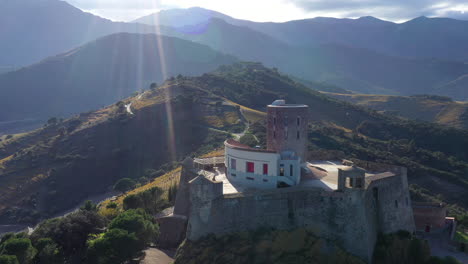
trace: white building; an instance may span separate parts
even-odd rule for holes
[[[304,105],[298,105],[286,104],[284,100],[277,100],[267,107],[268,111],[267,118],[267,150],[262,149],[252,148],[229,138],[225,143],[225,156],[226,176],[229,181],[246,187],[265,188],[272,188],[292,186],[299,184],[301,179],[301,164],[306,161],[304,157],[307,144],[306,135],[308,120],[308,106]]]

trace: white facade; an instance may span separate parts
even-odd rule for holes
[[[291,186],[299,184],[300,179],[300,162],[298,159],[294,160],[281,160],[281,154],[270,151],[260,150],[254,149],[244,146],[237,142],[231,140],[225,142],[225,155],[226,175],[230,182],[240,184],[246,187],[265,188],[276,188],[282,182],[287,185]]]

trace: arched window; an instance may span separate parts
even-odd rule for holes
[[[291,163],[290,168],[290,176],[293,176],[293,166]]]
[[[297,139],[300,139],[300,131],[297,131]]]
[[[297,118],[297,126],[300,126],[300,120],[301,122],[299,115]]]

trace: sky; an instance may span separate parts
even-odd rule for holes
[[[468,0],[288,0],[168,0],[66,0],[71,4],[81,9],[115,21],[129,21],[161,10],[175,8],[187,8],[196,6],[217,11],[231,16],[235,18],[261,22],[271,21],[278,22],[307,18],[318,17],[356,18],[363,16],[372,16],[395,22],[403,22],[419,16],[438,17],[447,17],[468,20]]]

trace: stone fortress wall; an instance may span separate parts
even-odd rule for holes
[[[414,231],[414,224],[406,177],[406,168],[396,168],[394,174],[388,175],[384,174],[365,178],[365,185],[360,188],[346,188],[342,190],[331,192],[319,188],[298,186],[289,188],[230,194],[223,194],[223,184],[201,176],[199,176],[189,182],[190,211],[188,216],[187,239],[194,241],[209,234],[222,234],[256,229],[265,227],[283,230],[305,227],[314,230],[317,235],[334,242],[349,252],[370,261],[371,259],[378,232],[388,233],[403,230]],[[191,171],[186,166],[185,171]]]

